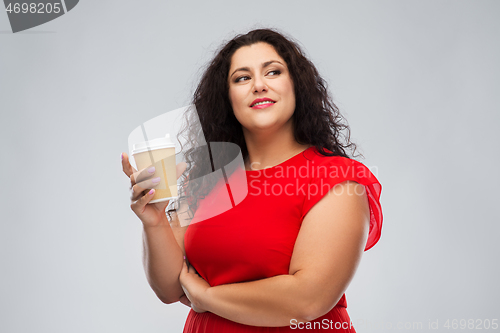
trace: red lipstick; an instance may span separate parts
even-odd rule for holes
[[[275,101],[269,98],[261,98],[254,100],[251,105],[251,108],[258,109],[266,108],[267,107],[271,106],[275,103],[276,103]],[[254,104],[259,103],[261,102],[267,102],[269,103],[264,103],[257,105]]]

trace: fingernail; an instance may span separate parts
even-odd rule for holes
[[[186,258],[186,256],[183,256],[184,261]]]
[[[152,189],[147,193],[150,195],[152,195],[154,193],[154,189]]]
[[[155,167],[153,166],[149,168],[148,171],[148,172],[152,174],[153,173],[155,172]]]
[[[155,184],[159,183],[161,179],[160,177],[155,177],[157,178],[152,179],[152,183]]]

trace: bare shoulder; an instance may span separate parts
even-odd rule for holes
[[[367,195],[365,186],[356,182],[351,180],[348,180],[335,185],[326,196],[321,199],[318,207],[328,208],[330,205],[339,206],[337,205],[344,206],[359,210],[359,209],[363,212],[369,214],[369,208]]]

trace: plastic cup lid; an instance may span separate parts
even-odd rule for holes
[[[171,141],[170,134],[166,134],[164,138],[159,138],[148,141],[137,143],[133,145],[132,155],[136,154],[150,150],[154,150],[166,148],[175,148],[175,144]]]

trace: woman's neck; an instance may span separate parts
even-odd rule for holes
[[[262,132],[260,133],[249,132],[244,130],[245,139],[248,152],[248,156],[245,162],[245,166],[246,170],[256,170],[271,167],[279,164],[298,154],[306,149],[310,147],[310,145],[299,144],[295,139],[293,135],[293,130],[291,122],[289,128],[284,127],[279,132],[267,133]]]

